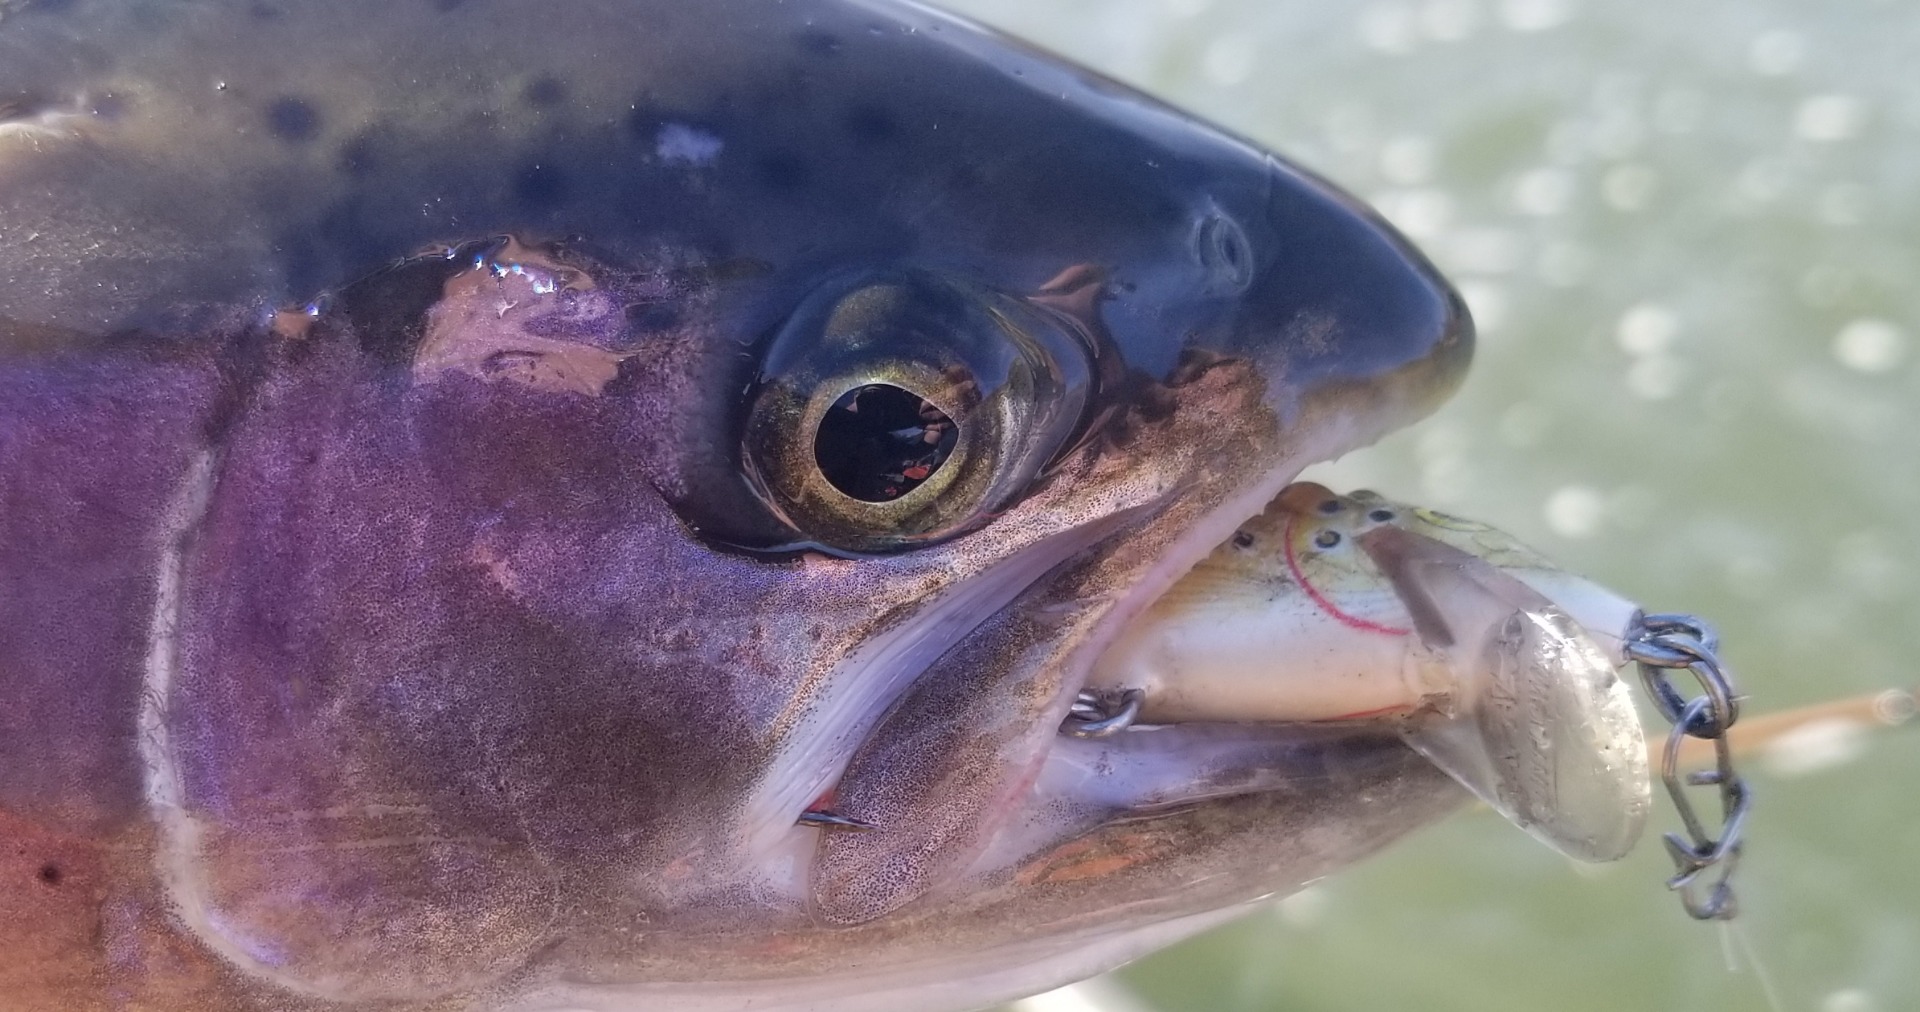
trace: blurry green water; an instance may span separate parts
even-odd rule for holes
[[[1460,282],[1481,321],[1482,351],[1466,389],[1434,419],[1320,475],[1490,521],[1655,608],[1698,611],[1717,620],[1757,712],[1920,680],[1920,291],[1920,7],[1891,0],[1699,0],[1686,4],[1584,0],[1399,0],[1357,5],[1259,0],[947,0],[948,6],[1039,41],[1277,147],[1376,202]],[[1920,1009],[1920,732],[1868,741],[1850,761],[1814,771],[1758,768],[1759,806],[1741,879],[1743,943],[1687,919],[1659,885],[1666,859],[1652,843],[1618,866],[1577,870],[1494,817],[1461,817],[1250,921],[1140,963],[1121,975],[1152,1009],[1679,1010],[1766,1009],[1768,999],[1751,969],[1729,970],[1728,945],[1749,944],[1787,1009],[1862,1012]]]

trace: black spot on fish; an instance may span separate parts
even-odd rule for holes
[[[658,302],[654,303],[637,303],[625,307],[626,318],[635,329],[644,332],[657,332],[671,329],[679,324],[682,318],[681,310],[673,303]]]
[[[848,131],[856,141],[875,144],[889,142],[896,138],[899,132],[899,124],[886,109],[876,106],[857,106],[849,113],[846,121]]]
[[[564,82],[552,75],[544,75],[529,82],[522,91],[522,99],[528,105],[534,108],[544,109],[556,106],[564,102],[567,96],[567,88]]]
[[[41,866],[37,874],[38,880],[49,887],[58,887],[64,879],[64,874],[61,868],[55,863],[50,862]]]
[[[774,152],[760,158],[755,164],[759,179],[768,188],[781,191],[793,191],[806,187],[812,174],[806,163],[797,156],[786,152]]]
[[[297,143],[309,141],[318,134],[321,124],[320,114],[308,101],[295,97],[284,97],[273,102],[267,109],[267,124],[273,135],[285,141]]]
[[[844,44],[838,35],[818,29],[809,29],[800,33],[797,40],[803,50],[815,56],[830,57],[838,55]]]
[[[536,163],[522,169],[513,182],[513,194],[520,202],[538,207],[549,207],[561,201],[565,196],[567,185],[565,173],[555,166],[545,163]]]
[[[382,138],[372,130],[355,135],[340,148],[336,162],[341,171],[355,178],[366,178],[379,170],[382,162]]]

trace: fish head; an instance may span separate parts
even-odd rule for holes
[[[751,662],[685,670],[704,698],[729,685],[751,732],[725,739],[738,790],[687,800],[683,814],[699,813],[700,873],[649,903],[686,912],[717,883],[786,898],[812,931],[780,927],[783,963],[748,944],[758,971],[800,979],[882,952],[895,966],[852,976],[873,1007],[924,999],[927,980],[967,978],[970,1003],[1034,990],[1131,957],[1338,868],[1453,809],[1464,795],[1393,737],[1379,732],[1167,735],[1135,758],[1061,734],[1087,669],[1120,629],[1312,461],[1335,457],[1429,411],[1456,387],[1470,356],[1471,324],[1457,295],[1392,227],[1312,174],[1117,86],[940,18],[928,22],[971,59],[991,54],[992,74],[913,93],[932,74],[883,69],[917,138],[830,172],[853,196],[793,195],[820,208],[781,232],[844,251],[768,258],[776,274],[741,282],[781,292],[765,324],[708,331],[757,337],[706,377],[664,362],[643,367],[635,391],[691,391],[659,416],[674,438],[651,446],[649,483],[684,526],[673,583],[702,585],[697,622],[724,614],[753,635]],[[1272,791],[1221,788],[1222,771],[1247,768]]]
[[[1096,75],[939,13],[897,3],[566,4],[533,31],[506,5],[338,3],[268,11],[238,3],[29,10],[0,24],[0,87],[44,97],[0,131],[0,353],[67,384],[125,384],[123,425],[144,460],[179,460],[179,488],[156,505],[156,617],[142,646],[139,765],[160,890],[185,933],[258,985],[336,1002],[425,1002],[478,993],[498,1007],[733,1007],[776,994],[842,1008],[976,1005],[1102,969],[1339,868],[1454,808],[1461,793],[1389,734],[1200,726],[1088,742],[1061,733],[1091,664],[1127,623],[1311,464],[1421,417],[1459,384],[1473,341],[1464,304],[1427,261],[1380,218],[1311,173]],[[102,18],[84,46],[65,17]]]
[[[723,819],[746,861],[785,855],[810,917],[848,932],[947,922],[964,906],[997,924],[1040,883],[1073,879],[1101,895],[1083,914],[1105,934],[1208,906],[1157,878],[1133,893],[1085,868],[1130,863],[1093,839],[1111,822],[1148,853],[1174,853],[1179,831],[1141,828],[1133,805],[1049,793],[1071,761],[1059,732],[1087,668],[1120,628],[1312,461],[1330,458],[1424,414],[1455,389],[1471,355],[1471,324],[1459,297],[1422,256],[1376,215],[1312,174],[1125,88],[935,14],[916,33],[943,40],[962,83],[927,70],[933,53],[916,46],[846,61],[853,93],[891,95],[880,119],[900,125],[889,144],[821,174],[833,187],[789,195],[777,241],[808,236],[812,257],[769,256],[775,274],[742,282],[784,292],[758,343],[724,365],[733,383],[679,376],[640,389],[742,390],[736,401],[701,398],[668,414],[707,413],[704,432],[656,448],[654,482],[703,552],[734,553],[772,588],[755,621],[770,630],[790,616],[835,613],[833,641],[789,643],[763,665],[779,691],[764,768]],[[1085,867],[1041,872],[1062,829],[1046,812],[1071,809],[1072,844],[1102,855]],[[1348,756],[1352,743],[1318,740],[1288,756],[1332,795],[1326,756]],[[1409,827],[1452,803],[1453,793],[1415,772],[1437,803],[1400,809]],[[858,822],[854,831],[795,829],[795,816],[813,810]],[[1371,823],[1342,837],[1340,862],[1384,839]],[[1293,834],[1346,816],[1288,810]],[[1247,874],[1236,898],[1275,891],[1278,879]],[[1400,770],[1401,752],[1384,748],[1370,771]],[[717,133],[752,138],[759,126],[741,122]],[[802,121],[781,126],[799,137],[825,128]]]

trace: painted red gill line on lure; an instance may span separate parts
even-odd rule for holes
[[[1317,606],[1343,625],[1357,630],[1385,635],[1402,636],[1410,634],[1411,630],[1378,623],[1349,614],[1339,608],[1307,579],[1299,564],[1294,547],[1294,536],[1297,517],[1289,514],[1283,529],[1284,554],[1289,573]]]

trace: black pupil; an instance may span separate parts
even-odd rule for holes
[[[940,409],[913,392],[892,385],[872,384],[846,392],[826,413],[819,426],[814,445],[816,462],[824,478],[842,493],[864,502],[883,503],[903,497],[930,478],[947,461],[958,439],[957,425]]]

